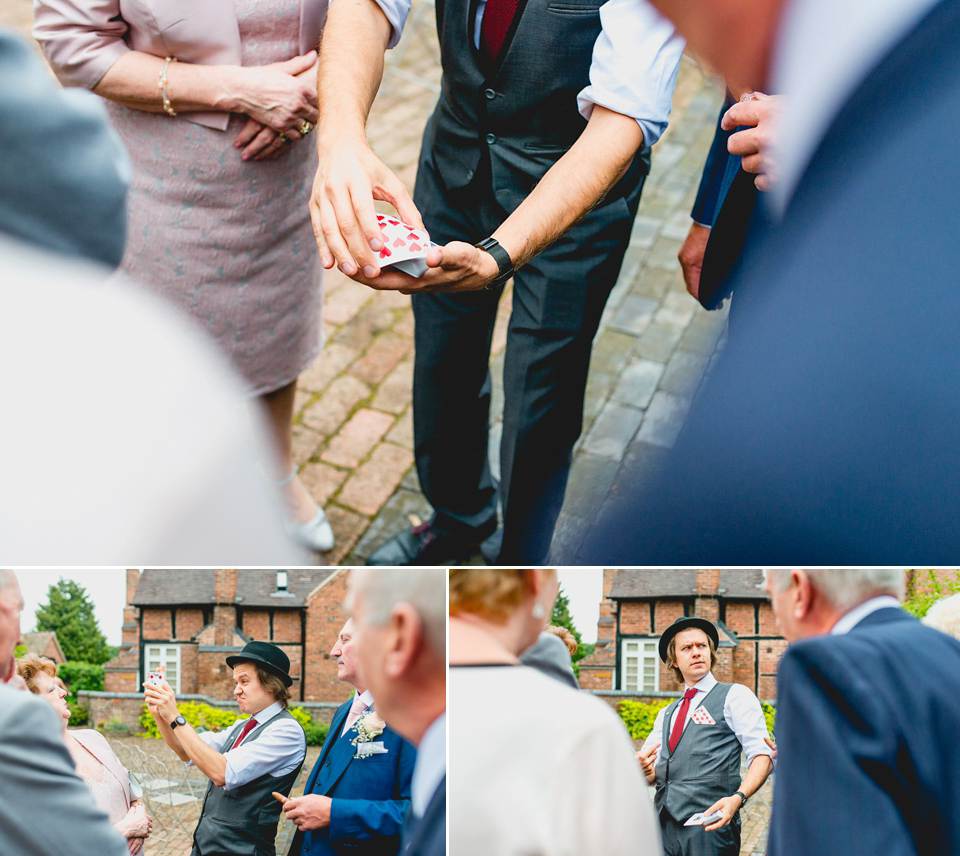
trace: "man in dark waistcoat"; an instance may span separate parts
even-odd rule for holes
[[[659,643],[660,656],[685,688],[684,696],[661,710],[638,758],[649,783],[656,784],[655,804],[660,820],[665,856],[740,856],[740,809],[765,781],[772,769],[771,752],[765,741],[768,735],[762,709],[756,696],[744,685],[719,683],[711,672],[717,663],[718,631],[710,621],[696,617],[681,617],[663,633]],[[721,817],[705,824],[683,825],[697,814],[709,815],[719,811]],[[747,757],[748,771],[741,781],[740,775],[741,750]]]
[[[234,692],[241,712],[251,715],[223,731],[198,733],[179,713],[174,692],[165,679],[159,687],[145,680],[145,699],[165,742],[185,762],[197,766],[210,780],[195,833],[192,856],[275,856],[275,840],[281,807],[271,792],[288,795],[301,769],[307,749],[303,729],[286,709],[290,696],[289,658],[280,648],[264,641],[251,641],[237,654],[226,658],[227,665],[232,667],[236,687]]]
[[[620,269],[649,162],[648,148],[665,126],[682,45],[668,25],[644,3],[594,0],[491,0],[479,6],[470,0],[438,0],[436,7],[443,79],[439,102],[425,130],[413,203],[403,186],[374,155],[365,139],[364,123],[382,71],[383,50],[402,27],[406,0],[366,0],[330,8],[320,58],[319,168],[311,205],[324,263],[374,287],[428,292],[414,294],[415,344],[413,421],[416,464],[422,491],[435,510],[431,521],[393,537],[369,558],[370,565],[440,565],[462,558],[487,539],[484,556],[500,563],[544,564],[563,499],[574,445],[581,431],[585,385],[593,336]],[[423,223],[442,248],[428,256],[429,271],[419,279],[378,269],[379,234],[372,199],[390,200],[406,222]],[[504,403],[499,482],[489,468],[490,346],[501,292],[512,275],[514,296],[504,359]],[[603,95],[594,47],[609,59],[615,53],[608,43],[627,30],[641,34],[643,47],[630,42],[631,68],[612,64],[605,70],[617,97]],[[608,25],[606,18],[624,15],[631,26]],[[604,190],[606,198],[573,224]],[[619,97],[632,86],[639,94],[635,101]],[[503,529],[493,538],[500,508]]]

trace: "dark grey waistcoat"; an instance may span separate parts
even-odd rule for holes
[[[742,748],[736,735],[724,720],[724,703],[732,684],[717,683],[699,706],[709,713],[715,724],[700,725],[689,720],[673,753],[669,749],[670,718],[682,700],[671,703],[664,716],[660,759],[655,768],[656,778],[655,806],[659,814],[665,810],[673,819],[682,823],[695,813],[703,811],[719,799],[734,794],[741,784],[740,763]]]
[[[201,815],[194,834],[194,846],[192,856],[275,856],[275,841],[282,804],[271,796],[272,790],[288,795],[302,767],[302,763],[293,771],[281,777],[264,775],[245,784],[229,790],[209,784],[203,803]],[[286,709],[278,715],[254,728],[244,740],[244,744],[258,738],[269,724],[283,718],[294,718]],[[231,747],[243,726],[241,722],[233,730],[224,746]],[[225,748],[221,754],[226,754],[231,749]]]

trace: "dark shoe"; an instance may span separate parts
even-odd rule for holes
[[[441,566],[454,564],[470,556],[475,550],[496,528],[496,520],[489,521],[492,525],[466,537],[442,534],[433,529],[431,523],[424,523],[396,535],[386,542],[366,559],[366,565],[395,566]]]

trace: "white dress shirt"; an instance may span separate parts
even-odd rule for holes
[[[303,762],[306,752],[306,741],[303,729],[295,720],[285,717],[269,724],[255,740],[250,741],[246,739],[236,748],[226,753],[225,791],[252,781],[266,774],[279,777],[291,772]],[[198,735],[205,743],[218,751],[223,751],[229,738],[233,743],[239,734],[235,725],[246,720],[238,720],[231,727],[217,732],[203,732]],[[253,716],[259,725],[278,715],[283,708],[278,701]],[[193,765],[191,760],[187,766]]]
[[[830,635],[839,635],[846,634],[870,614],[883,608],[900,608],[900,603],[895,597],[887,595],[875,597],[860,604],[849,611],[841,617],[830,631]]]
[[[744,685],[732,683],[724,704],[724,719],[729,728],[736,734],[747,760],[748,765],[759,755],[772,756],[772,751],[763,740],[768,736],[766,723],[760,703],[755,694]],[[701,705],[707,694],[718,682],[711,672],[693,686],[697,691],[697,695],[692,699],[687,712],[685,727],[697,708]],[[643,744],[644,749],[655,742],[662,741],[664,716],[668,708],[666,707],[658,712],[653,729]],[[679,705],[675,709],[669,724],[668,734],[672,733],[675,718],[679,710]],[[662,746],[656,752],[656,761],[659,762]]]
[[[784,96],[777,134],[778,141],[776,155],[778,174],[776,185],[764,196],[777,216],[782,215],[806,166],[833,119],[858,85],[887,52],[935,5],[938,0],[846,0],[839,4],[834,0],[793,0],[787,6],[774,54],[770,90]],[[909,121],[908,110],[903,121]]]
[[[415,816],[422,817],[436,789],[446,773],[446,713],[444,712],[428,727],[417,748],[417,758],[412,776],[411,791],[411,809]]]
[[[351,705],[358,697],[364,704],[368,710],[373,704],[373,700],[372,693],[368,690],[366,690],[360,694],[355,693],[353,698],[351,701]],[[346,732],[347,719],[349,718],[349,712],[347,717],[344,721],[344,727],[342,728],[339,736],[343,736]]]
[[[588,120],[595,104],[634,118],[642,129],[645,145],[653,145],[665,130],[669,116],[678,69],[685,43],[672,26],[645,0],[608,0],[600,8],[602,30],[595,44],[589,76],[591,82],[578,96],[578,109]],[[411,6],[411,0],[376,0],[393,28],[388,47],[396,46]],[[479,48],[480,31],[486,0],[479,0],[474,23],[474,45]]]

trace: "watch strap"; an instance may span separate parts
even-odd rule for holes
[[[489,253],[497,263],[498,267],[498,276],[489,284],[488,288],[499,286],[505,283],[514,273],[514,268],[513,263],[508,253],[499,243],[494,237],[488,237],[475,245],[476,247]]]
[[[747,798],[743,792],[738,790],[734,795],[741,797],[741,810],[745,806],[747,802]]]

